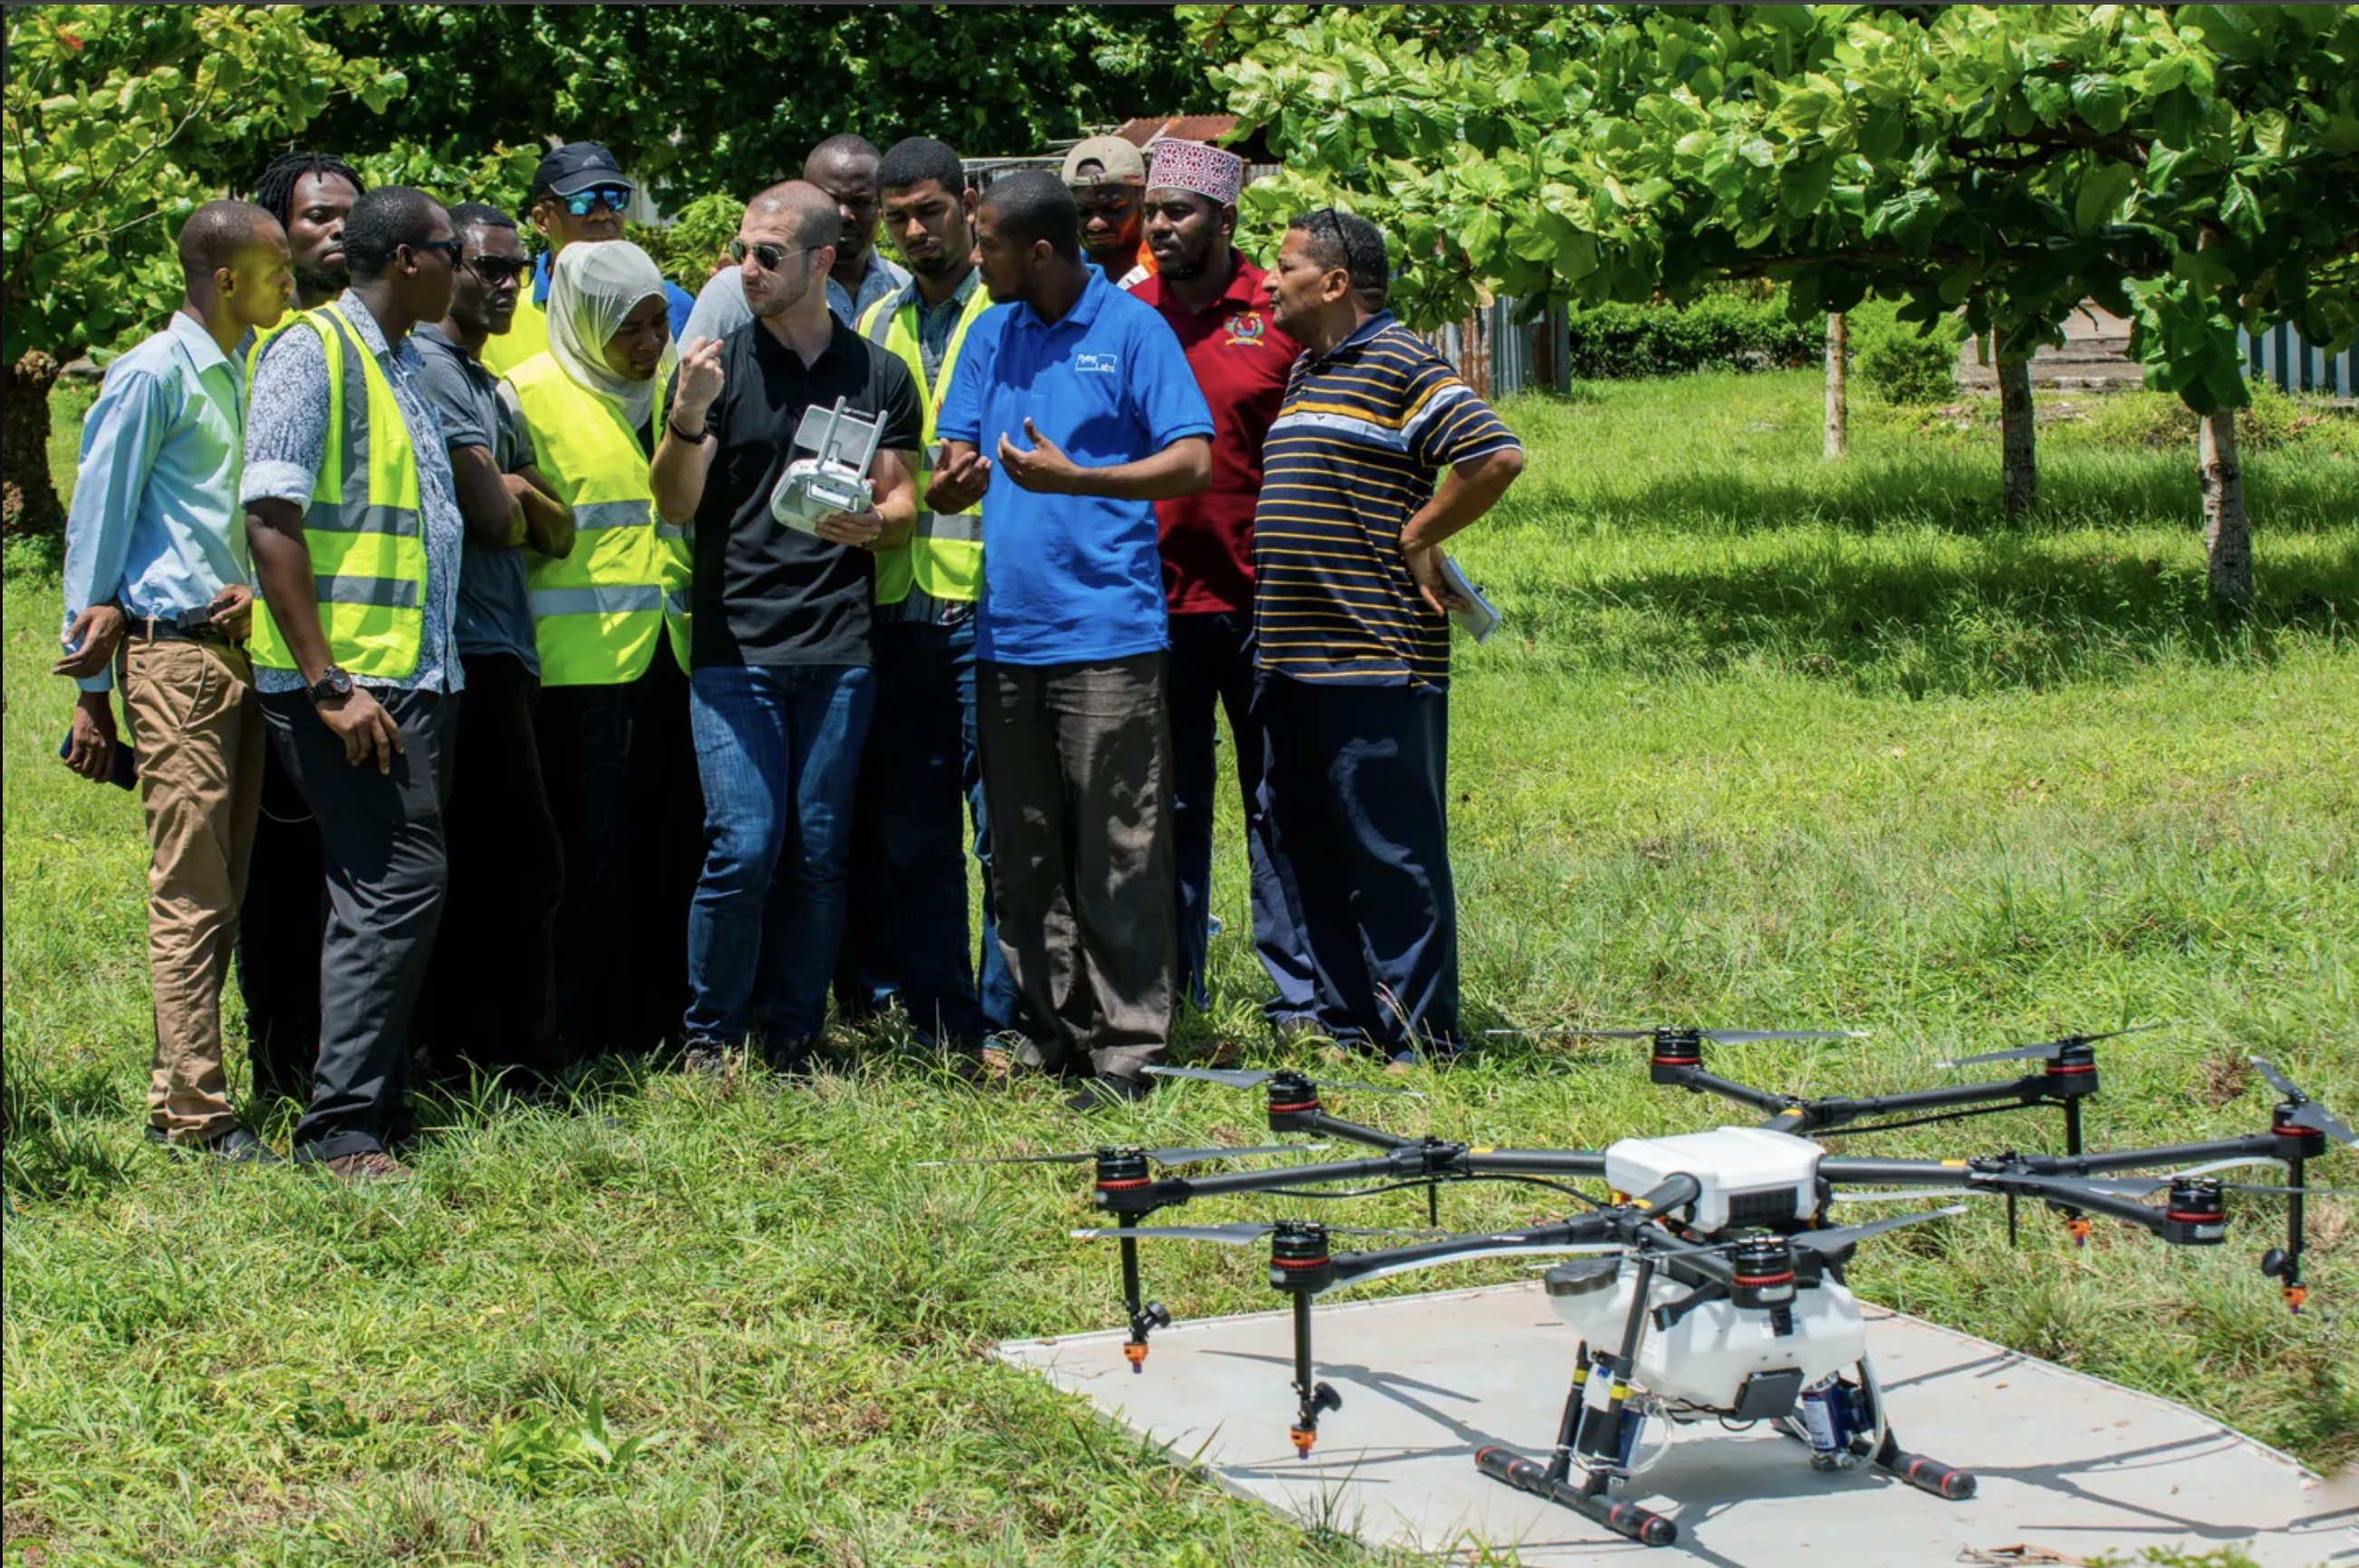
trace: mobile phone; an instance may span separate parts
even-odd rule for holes
[[[135,787],[138,777],[136,750],[128,742],[118,735],[114,750],[108,781],[120,789],[130,790]],[[58,753],[61,760],[69,757],[71,750],[71,729],[61,741]]]

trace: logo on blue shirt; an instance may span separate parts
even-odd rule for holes
[[[1076,373],[1119,374],[1119,354],[1108,353],[1083,353],[1076,355],[1073,363]]]

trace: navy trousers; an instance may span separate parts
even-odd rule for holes
[[[897,998],[919,1032],[945,1046],[965,1046],[1016,1024],[1016,989],[996,940],[991,882],[991,833],[983,799],[975,731],[974,619],[971,608],[949,623],[877,620],[871,632],[877,695],[855,800],[850,875],[851,909],[836,984],[838,1007],[848,1018],[864,1017]],[[983,884],[980,965],[970,935],[962,803],[973,826],[973,852]]]
[[[1263,703],[1267,797],[1280,882],[1299,920],[1316,988],[1315,1016],[1326,1034],[1394,1056],[1411,1050],[1454,1051],[1459,1043],[1459,971],[1453,890],[1446,841],[1447,695],[1431,688],[1314,683],[1273,673],[1265,675]]]
[[[1276,991],[1263,1009],[1272,1024],[1314,1012],[1314,992],[1310,960],[1278,879],[1264,801],[1264,762],[1253,615],[1246,612],[1172,614],[1167,689],[1172,735],[1174,793],[1173,826],[1178,896],[1179,963],[1176,991],[1201,1011],[1211,1006],[1206,969],[1218,774],[1216,713],[1226,713],[1234,754],[1236,782],[1242,798],[1254,941],[1258,957]]]

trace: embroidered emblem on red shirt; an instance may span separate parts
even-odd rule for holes
[[[1225,324],[1226,336],[1223,346],[1259,347],[1264,344],[1266,323],[1260,315],[1248,311],[1233,315]]]

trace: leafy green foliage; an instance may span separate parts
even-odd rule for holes
[[[5,358],[12,363],[28,347],[62,358],[151,328],[179,302],[182,288],[170,248],[179,220],[221,191],[216,166],[292,136],[339,103],[375,113],[407,91],[408,77],[368,58],[346,58],[312,37],[297,8],[272,5],[131,6],[54,5],[7,8],[5,131],[0,133],[0,182],[5,182]]]
[[[1945,401],[1956,392],[1956,365],[1964,333],[1962,323],[1956,316],[1945,314],[1923,324],[1898,321],[1897,309],[1886,301],[1868,301],[1847,314],[1853,366],[1878,398],[1894,405],[1919,405]]]
[[[1581,377],[1630,377],[1683,373],[1711,368],[1753,369],[1790,368],[1815,362],[1824,352],[1825,327],[1821,318],[1797,323],[1788,312],[1781,296],[1752,300],[1722,291],[1704,296],[1685,306],[1605,303],[1577,308],[1567,312],[1571,375]]]
[[[704,286],[715,267],[730,265],[726,247],[737,234],[746,199],[727,191],[716,191],[697,199],[673,215],[666,225],[631,225],[627,236],[648,253],[667,278],[694,294]]]
[[[1287,214],[1336,200],[1384,224],[1404,261],[1396,302],[1422,324],[1462,317],[1484,291],[1589,303],[1687,298],[1711,278],[1764,275],[1788,281],[1798,310],[1847,310],[1872,294],[1901,301],[1909,322],[1962,308],[1969,329],[2024,347],[2060,341],[2062,317],[2084,297],[2139,322],[2135,344],[2157,384],[2201,411],[2245,400],[2234,330],[2288,320],[2321,345],[2348,344],[2359,318],[2359,6],[1589,6],[1182,7],[1234,112],[1267,130],[1286,169],[1245,193],[1247,234],[1266,237]]]
[[[422,88],[375,114],[348,103],[325,114],[314,134],[324,147],[367,149],[387,139],[538,145],[544,136],[602,141],[670,208],[717,191],[747,193],[798,172],[810,147],[833,133],[859,132],[882,147],[908,134],[935,135],[970,157],[1036,152],[1045,141],[1136,114],[1215,107],[1201,65],[1168,6],[709,6],[419,5],[309,9],[303,26],[342,51],[401,60]]]

